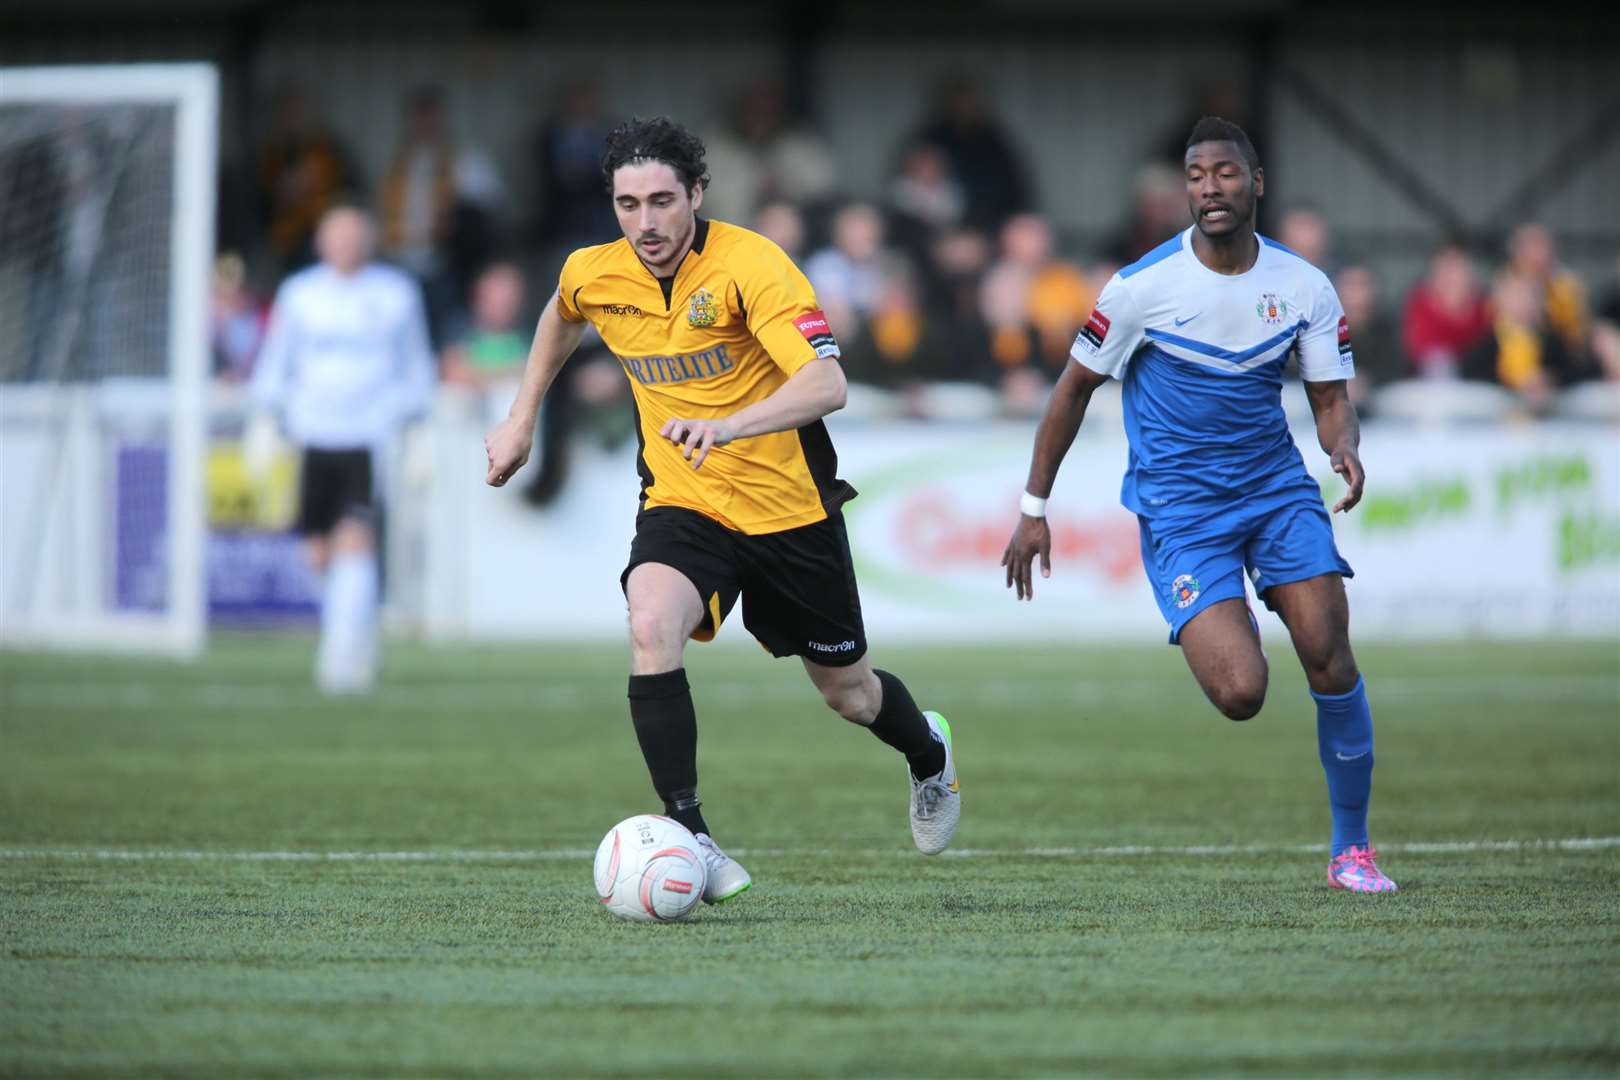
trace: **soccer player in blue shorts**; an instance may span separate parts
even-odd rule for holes
[[[1332,509],[1347,512],[1362,498],[1358,417],[1346,394],[1354,363],[1344,311],[1327,277],[1300,257],[1256,233],[1255,218],[1265,179],[1252,143],[1240,126],[1208,116],[1193,127],[1185,151],[1185,177],[1194,224],[1119,272],[1106,284],[1039,423],[1020,519],[1003,557],[1008,586],[1022,599],[1033,598],[1032,561],[1039,554],[1042,576],[1050,576],[1050,533],[1043,513],[1058,467],[1075,437],[1092,393],[1110,377],[1121,379],[1129,454],[1121,501],[1138,516],[1143,563],[1170,631],[1209,700],[1231,720],[1247,720],[1263,707],[1269,669],[1246,597],[1244,574],[1288,628],[1316,704],[1318,739],[1332,810],[1331,885],[1354,892],[1393,892],[1397,886],[1378,869],[1367,830],[1374,736],[1365,687],[1350,647],[1344,578],[1353,572],[1338,552],[1321,494],[1291,437],[1280,402],[1281,374],[1294,356],[1309,398],[1321,447],[1349,489]]]

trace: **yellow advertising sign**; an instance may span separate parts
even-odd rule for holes
[[[246,467],[239,442],[214,442],[209,449],[206,465],[206,485],[208,504],[208,521],[211,528],[281,531],[291,528],[296,516],[298,493],[298,455],[290,452],[278,454],[272,463],[269,473],[262,483],[256,483]]]

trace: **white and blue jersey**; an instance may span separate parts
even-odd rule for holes
[[[1142,524],[1144,562],[1176,639],[1183,624],[1212,602],[1243,594],[1242,571],[1247,567],[1258,590],[1326,572],[1351,573],[1335,549],[1321,494],[1289,432],[1280,398],[1283,373],[1291,356],[1306,381],[1335,381],[1353,377],[1354,368],[1344,311],[1327,276],[1287,249],[1261,237],[1256,263],[1244,274],[1224,275],[1205,267],[1192,250],[1192,227],[1121,270],[1108,282],[1071,352],[1073,361],[1123,382],[1124,417],[1130,452],[1121,498]]]
[[[1149,517],[1265,492],[1308,476],[1288,429],[1279,397],[1287,360],[1296,356],[1301,377],[1308,381],[1343,380],[1355,373],[1343,310],[1327,275],[1286,249],[1261,237],[1255,266],[1241,275],[1223,275],[1203,266],[1191,248],[1191,227],[1117,273],[1103,289],[1092,316],[1075,341],[1071,357],[1094,371],[1122,380],[1130,459],[1121,496],[1125,507]]]

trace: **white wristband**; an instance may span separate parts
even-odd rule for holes
[[[1026,516],[1041,518],[1045,517],[1047,499],[1035,496],[1026,491],[1021,495],[1020,502],[1021,513]]]

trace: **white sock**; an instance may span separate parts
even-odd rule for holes
[[[369,691],[375,685],[378,663],[378,615],[379,573],[375,553],[340,553],[333,558],[327,573],[321,615],[321,634],[317,665],[317,683],[328,693],[361,693]]]

